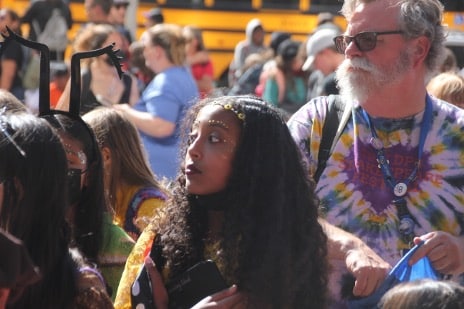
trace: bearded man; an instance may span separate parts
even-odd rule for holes
[[[346,33],[334,38],[336,49],[346,57],[336,72],[341,99],[345,104],[347,123],[338,133],[329,158],[317,184],[316,190],[323,216],[327,222],[357,236],[385,261],[392,265],[396,264],[408,249],[419,243],[424,243],[411,257],[411,265],[426,255],[435,269],[445,278],[463,280],[464,266],[464,110],[428,95],[425,85],[436,69],[443,55],[444,27],[441,23],[444,6],[437,0],[345,0],[341,11],[347,20]],[[300,148],[309,173],[313,176],[318,166],[318,156],[324,122],[328,113],[328,97],[320,97],[312,100],[295,113],[288,123],[293,136]],[[354,274],[360,284],[370,292],[380,285],[379,278],[363,274],[362,278]],[[333,262],[335,274],[351,271],[348,264],[338,267]],[[364,296],[366,292],[354,289],[352,294]]]

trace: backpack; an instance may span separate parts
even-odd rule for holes
[[[51,16],[45,25],[44,29],[41,30],[36,20],[32,20],[32,24],[37,35],[37,41],[44,44],[48,46],[51,51],[64,51],[66,48],[68,43],[68,39],[67,35],[68,27],[66,20],[58,8],[54,8],[52,12]]]
[[[318,161],[318,165],[313,177],[314,181],[317,183],[323,171],[336,143],[337,143],[339,137],[346,125],[351,115],[351,108],[345,104],[339,95],[330,95],[326,98],[328,102],[327,107],[327,115],[323,126],[321,140],[319,148]]]

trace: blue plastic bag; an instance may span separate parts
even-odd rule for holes
[[[439,274],[435,270],[431,264],[429,258],[425,257],[416,262],[414,265],[410,266],[408,264],[410,258],[414,253],[423,243],[423,242],[411,248],[408,252],[392,269],[383,283],[375,292],[367,297],[358,299],[348,300],[348,307],[350,309],[377,308],[377,305],[383,295],[390,289],[398,283],[411,281],[428,278],[436,280],[440,278]]]

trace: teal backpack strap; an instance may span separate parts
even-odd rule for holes
[[[346,108],[345,110],[346,105],[339,95],[330,95],[326,98],[328,102],[327,107],[327,112],[323,127],[318,157],[318,165],[313,177],[314,181],[317,183],[326,166],[326,164],[339,137],[345,127],[348,120],[351,114],[351,108]]]

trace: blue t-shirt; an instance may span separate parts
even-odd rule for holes
[[[148,84],[134,108],[140,111],[147,112],[166,121],[172,122],[176,125],[175,130],[172,135],[162,138],[156,138],[140,132],[143,143],[148,155],[149,160],[152,170],[158,178],[166,177],[169,180],[173,180],[178,170],[179,164],[178,152],[179,150],[179,128],[186,111],[199,97],[199,93],[195,82],[190,72],[184,67],[172,67],[156,75],[154,79]]]

